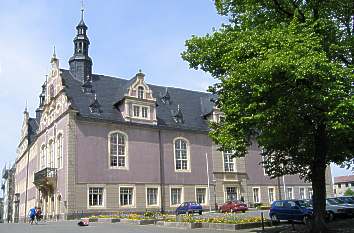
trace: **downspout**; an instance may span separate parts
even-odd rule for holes
[[[278,193],[278,199],[281,200],[282,200],[281,192],[281,188],[280,177],[277,177],[277,181],[278,189],[279,190]]]
[[[159,147],[160,165],[160,194],[161,213],[164,213],[165,209],[164,204],[165,206],[165,185],[164,168],[164,157],[162,139],[161,135],[161,131],[159,128],[158,132],[159,142]]]
[[[26,176],[26,184],[25,199],[25,206],[24,213],[25,211],[24,216],[24,222],[26,222],[27,218],[27,202],[28,196],[27,198],[28,192],[28,181],[29,165],[29,160],[30,150],[30,146],[28,149],[27,159]]]

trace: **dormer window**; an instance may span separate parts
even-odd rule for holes
[[[138,106],[133,106],[134,117],[139,117],[140,115],[140,107]]]
[[[141,86],[139,86],[138,89],[138,98],[140,99],[144,99],[144,88]]]
[[[137,105],[133,105],[133,117],[136,118],[145,119],[149,119],[149,107],[145,106]]]

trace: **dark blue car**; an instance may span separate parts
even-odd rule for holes
[[[307,224],[313,213],[313,210],[309,203],[305,201],[301,200],[281,200],[279,201],[275,201],[273,202],[269,213],[270,217],[273,222],[279,222],[280,220],[301,221]]]
[[[183,214],[188,214],[199,213],[201,215],[203,211],[202,206],[199,204],[195,202],[184,202],[178,207],[177,207],[176,211],[176,215]]]

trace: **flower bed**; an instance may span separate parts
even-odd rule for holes
[[[148,212],[144,214],[130,213],[117,213],[116,215],[108,216],[94,216],[90,217],[90,222],[104,222],[109,223],[118,222],[130,224],[144,225],[151,224],[155,224],[159,226],[171,227],[188,229],[201,228],[219,229],[228,230],[233,230],[249,228],[257,227],[261,227],[261,217],[253,217],[243,218],[234,214],[226,214],[222,216],[218,217],[210,218],[203,218],[202,216],[186,215],[177,215],[179,216],[156,213],[152,213]]]

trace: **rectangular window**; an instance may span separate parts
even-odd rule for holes
[[[271,188],[268,188],[268,191],[269,203],[273,203],[273,202],[275,199],[275,192],[273,187],[269,187]]]
[[[181,203],[182,188],[171,188],[171,205],[177,205]]]
[[[260,196],[259,198],[260,193],[259,188],[253,188],[253,199],[254,203],[260,203]]]
[[[142,117],[144,118],[148,118],[148,108],[146,107],[142,107]]]
[[[133,106],[133,109],[134,117],[139,117],[140,115],[140,107],[138,106]]]
[[[103,188],[99,187],[90,187],[89,190],[89,206],[92,207],[99,206],[103,206]]]
[[[204,204],[208,203],[205,201],[207,200],[206,195],[206,188],[196,188],[196,202],[200,204]]]
[[[227,187],[225,188],[226,194],[226,201],[230,201],[237,200],[237,191],[236,187]]]
[[[235,168],[234,159],[233,157],[232,159],[232,153],[226,152],[224,152],[224,171],[227,172],[233,172],[235,171],[234,166]]]
[[[308,198],[311,199],[312,199],[313,193],[313,192],[312,188],[308,188],[307,191],[308,189]]]
[[[346,182],[345,187],[349,187],[349,183],[347,183]]]
[[[131,187],[121,187],[120,190],[120,205],[123,206],[132,206],[133,204],[133,188]]]
[[[59,169],[63,167],[63,138],[61,134],[58,138],[57,143],[57,168],[59,168]]]
[[[293,199],[293,188],[292,187],[288,187],[287,190],[287,198],[289,199]]]
[[[306,199],[305,190],[305,188],[300,188],[299,191],[300,195],[300,199]]]
[[[338,184],[338,188],[341,188],[341,184]]]
[[[186,141],[182,139],[177,139],[175,142],[175,170],[181,171],[184,170],[188,170],[188,165],[187,146],[187,141]]]
[[[158,188],[147,188],[147,205],[157,205],[158,203]]]

